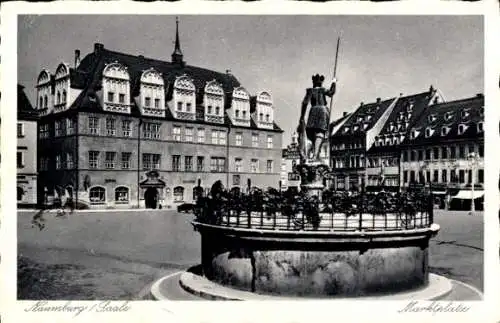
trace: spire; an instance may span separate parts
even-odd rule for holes
[[[175,48],[173,53],[172,54],[172,61],[173,63],[182,64],[183,62],[183,56],[182,52],[180,48],[179,31],[178,24],[179,26],[179,20],[177,16],[176,19],[176,33]]]

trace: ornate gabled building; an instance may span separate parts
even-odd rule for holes
[[[170,62],[108,50],[101,44],[94,44],[94,51],[80,59],[80,50],[75,50],[75,61],[72,67],[64,63],[59,64],[54,75],[45,69],[40,73],[36,87],[37,109],[41,114],[38,143],[40,179],[39,192],[41,196],[54,192],[72,196],[80,202],[97,207],[146,207],[171,206],[177,203],[192,202],[194,198],[194,189],[199,183],[206,190],[219,179],[228,187],[246,187],[248,180],[258,187],[278,187],[280,176],[282,130],[276,124],[272,95],[266,90],[253,97],[230,72],[223,73],[189,65],[184,60],[181,49],[177,23],[175,47]]]
[[[367,191],[374,190],[379,190],[383,186],[384,190],[399,191],[400,183],[400,145],[408,136],[410,128],[420,116],[430,106],[443,100],[438,91],[431,86],[429,90],[425,92],[407,96],[400,96],[395,103],[380,130],[375,136],[367,150],[365,183]]]
[[[442,197],[442,204],[448,204],[453,200],[467,200],[470,208],[470,200],[473,195],[476,202],[476,209],[482,207],[481,200],[484,193],[483,189],[484,179],[484,96],[480,94],[475,97],[437,104],[425,110],[410,128],[407,138],[401,145],[401,166],[400,176],[401,186],[406,188],[416,183],[427,185],[431,183],[435,194]],[[471,187],[474,182],[474,193]]]
[[[17,162],[17,203],[19,207],[32,207],[37,205],[37,128],[38,115],[36,111],[29,100],[24,91],[24,86],[18,84],[17,89],[17,152],[16,156]]]

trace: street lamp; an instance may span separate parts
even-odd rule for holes
[[[471,200],[471,206],[470,215],[474,215],[475,211],[475,207],[474,190],[475,183],[474,182],[474,176],[475,168],[477,161],[477,154],[474,152],[472,152],[468,154],[468,158],[470,163],[471,169],[471,180],[470,178],[471,184],[471,195],[472,193]]]

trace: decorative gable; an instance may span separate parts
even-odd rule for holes
[[[224,121],[224,94],[222,86],[214,79],[205,85],[204,94],[204,118],[206,122],[223,123]]]
[[[231,107],[231,111],[230,115],[234,124],[244,126],[250,126],[250,96],[247,90],[243,87],[233,88]]]
[[[174,82],[173,101],[173,114],[175,118],[183,120],[195,120],[196,112],[195,91],[196,89],[193,80],[185,74],[177,77]],[[218,106],[219,110],[222,110],[221,106]]]
[[[153,68],[151,68],[144,71],[141,76],[140,83],[139,107],[143,115],[165,117],[165,98],[164,81],[162,75]]]
[[[106,65],[103,72],[102,89],[103,87],[102,96],[103,108],[105,111],[109,111],[126,113],[130,113],[130,78],[127,67],[116,61]]]

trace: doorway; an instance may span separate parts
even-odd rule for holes
[[[145,202],[145,206],[146,208],[155,209],[158,207],[158,191],[156,188],[150,187],[146,189],[144,196]]]

